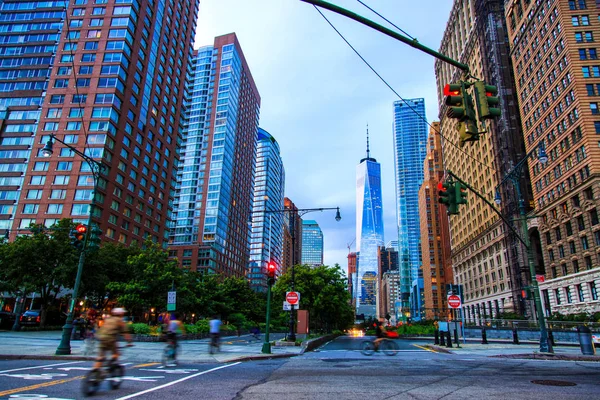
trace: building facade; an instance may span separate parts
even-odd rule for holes
[[[420,230],[418,199],[418,192],[423,179],[423,170],[422,165],[425,157],[427,130],[427,123],[425,117],[425,103],[423,98],[409,99],[394,102],[394,121],[393,125],[397,216],[398,230],[398,248],[400,260],[400,270],[402,307],[410,309],[413,318],[422,318],[423,297],[423,283],[421,265]]]
[[[250,262],[247,277],[253,290],[264,292],[267,290],[267,278],[266,269],[269,262],[273,262],[278,267],[282,266],[283,256],[283,220],[284,198],[285,176],[284,168],[280,153],[279,145],[273,136],[259,127],[257,141],[256,166],[254,188],[254,199],[252,213],[252,225],[250,241]]]
[[[282,274],[289,270],[292,266],[297,265],[301,262],[302,248],[302,219],[299,214],[298,209],[295,205],[289,198],[285,197],[284,200],[284,209],[287,210],[284,214],[284,234],[283,253]]]
[[[348,265],[347,269],[348,273],[347,275],[348,281],[348,290],[350,294],[353,304],[355,299],[354,288],[353,283],[355,278],[356,272],[357,255],[356,252],[350,252],[347,257],[348,261]]]
[[[182,265],[206,273],[219,273],[228,276],[245,277],[248,267],[253,191],[260,97],[236,36],[232,33],[215,38],[214,45],[200,49],[194,60],[189,87],[190,101],[188,118],[181,155],[182,162],[177,172],[178,186],[175,196],[175,213],[169,244],[171,255],[176,256]]]
[[[3,1],[0,7],[0,38],[2,73],[0,77],[0,102],[2,119],[0,137],[0,230],[9,231],[11,238],[26,232],[31,222],[50,225],[62,218],[71,218],[78,222],[86,222],[90,213],[103,232],[103,239],[129,245],[140,245],[145,239],[166,244],[172,211],[174,172],[178,167],[177,145],[181,138],[185,106],[185,77],[188,72],[198,12],[198,1],[157,0],[152,2],[107,0],[99,3],[81,0],[72,2],[54,1]],[[99,178],[96,196],[92,198],[94,183],[90,166],[81,158],[57,141],[53,145],[54,154],[46,159],[41,151],[52,134],[105,166]]]
[[[356,272],[354,285],[356,314],[363,314],[367,316],[375,316],[377,311],[376,306],[376,287],[378,267],[378,248],[383,245],[384,236],[381,184],[381,170],[380,165],[375,159],[371,158],[367,138],[367,157],[362,159],[357,167],[356,212],[356,232],[357,254]]]
[[[379,306],[379,318],[385,318],[390,315],[390,323],[394,325],[401,321],[405,320],[405,316],[401,314],[400,302],[398,301],[399,291],[399,270],[391,270],[384,273],[381,280],[381,291]]]
[[[455,0],[439,51],[469,66],[471,75],[479,77],[489,84],[497,86],[502,116],[487,123],[485,134],[481,134],[478,141],[468,143],[461,149],[458,145],[458,133],[455,128],[456,120],[446,117],[443,89],[446,84],[461,81],[462,71],[438,60],[435,64],[441,125],[443,155],[445,167],[484,194],[493,202],[496,189],[502,193],[504,200],[500,210],[518,231],[518,203],[513,196],[507,196],[511,188],[507,185],[498,186],[506,172],[525,155],[518,113],[518,105],[511,68],[503,4],[501,0]],[[523,247],[493,210],[479,198],[468,193],[468,204],[460,206],[460,215],[450,216],[451,256],[454,274],[454,282],[463,285],[464,290],[463,303],[467,320],[473,322],[480,322],[495,317],[502,312],[525,313],[525,305],[520,295],[522,289],[527,283],[528,269]],[[527,176],[523,176],[520,182],[525,202],[529,205],[530,193]]]
[[[398,272],[399,265],[398,262],[398,252],[393,248],[389,248],[381,245],[378,250],[378,299],[381,299],[378,303],[378,318],[384,318],[394,307],[394,303],[399,300],[396,293],[390,293],[390,289],[398,288],[400,282],[385,282],[395,275],[396,279],[400,276],[396,273],[391,275],[387,273],[393,271]],[[390,307],[390,302],[393,305]],[[393,315],[394,313],[389,314]]]
[[[535,153],[537,146],[543,146],[550,160],[544,165],[539,160],[531,159],[528,165],[532,183],[536,219],[528,222],[531,237],[540,241],[543,268],[538,267],[535,273],[544,275],[545,282],[540,284],[543,304],[546,314],[557,312],[562,314],[593,313],[600,311],[598,292],[600,288],[600,221],[597,213],[600,202],[600,114],[597,97],[600,92],[600,69],[594,37],[600,37],[599,4],[590,0],[540,1],[506,1],[506,17],[524,137],[526,149]]]
[[[303,220],[302,225],[302,264],[313,266],[318,266],[323,265],[323,249],[324,243],[323,234],[317,222],[313,220]]]
[[[426,319],[445,319],[448,315],[446,285],[453,283],[452,267],[450,256],[450,247],[447,208],[438,202],[438,195],[439,185],[443,184],[445,172],[443,166],[440,129],[439,122],[433,122],[427,140],[427,152],[423,167],[424,173],[424,180],[419,191],[419,207],[421,226],[422,263],[424,290],[425,312]]]

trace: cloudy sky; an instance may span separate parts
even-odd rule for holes
[[[326,265],[340,264],[345,270],[347,263],[348,245],[355,240],[356,202],[356,166],[366,153],[366,128],[368,123],[372,156],[381,164],[385,234],[385,241],[397,240],[393,151],[393,102],[398,99],[360,59],[329,25],[312,5],[296,0],[201,0],[195,47],[212,44],[215,36],[235,31],[261,96],[260,126],[278,139],[286,172],[286,195],[300,208],[341,207],[342,221],[334,221],[335,212],[310,213],[303,218],[316,220],[324,233],[325,250],[324,261]],[[425,97],[428,121],[437,120],[437,102],[434,69],[434,58],[358,23],[323,9],[324,14],[381,76],[405,99]],[[425,45],[437,50],[450,12],[452,0],[361,0]],[[383,25],[387,24],[356,0],[329,0]]]

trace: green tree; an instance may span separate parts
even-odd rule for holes
[[[74,284],[77,265],[78,254],[70,244],[69,233],[74,225],[70,219],[63,219],[49,228],[34,224],[30,226],[31,235],[18,236],[13,242],[0,246],[1,272],[0,278],[6,288],[13,288],[9,291],[22,290],[25,294],[35,292],[40,304],[40,325],[45,327],[48,310],[53,308],[57,296],[64,288],[72,288]]]
[[[310,329],[318,331],[330,332],[334,330],[345,330],[354,323],[354,313],[350,304],[350,295],[348,291],[344,274],[339,265],[333,267],[325,266],[312,267],[305,265],[295,265],[295,290],[301,293],[300,308],[309,310]],[[285,298],[285,293],[291,289],[291,270],[279,277],[273,289],[274,297],[274,304],[280,304]]]

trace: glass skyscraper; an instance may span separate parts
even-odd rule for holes
[[[426,153],[427,123],[425,117],[425,105],[423,97],[418,99],[408,99],[394,102],[394,148],[398,233],[398,246],[400,273],[400,291],[402,311],[410,311],[413,318],[417,319],[421,317],[423,305],[423,279],[421,265],[419,204],[418,192],[423,180],[423,163]]]
[[[373,157],[371,159],[367,141],[367,157],[362,159],[357,167],[356,213],[357,211],[356,225],[357,261],[356,272],[353,285],[356,313],[376,317],[376,286],[378,267],[378,247],[384,245],[384,232],[381,187],[381,170],[380,165]]]
[[[258,133],[254,190],[254,199],[252,217],[252,225],[250,243],[250,263],[247,277],[253,290],[265,292],[267,288],[266,268],[269,262],[273,262],[280,269],[283,261],[283,235],[284,213],[275,211],[284,210],[284,197],[285,173],[278,144],[274,137],[260,127]]]
[[[215,38],[214,45],[200,49],[194,58],[188,89],[190,95],[187,125],[183,136],[181,160],[177,174],[178,183],[174,204],[175,211],[169,245],[172,256],[176,256],[183,266],[209,273],[218,273],[228,276],[246,277],[249,258],[250,219],[252,210],[256,149],[260,102],[260,97],[236,36],[232,33]]]
[[[323,234],[317,222],[313,220],[303,220],[302,225],[302,264],[317,266],[323,265]]]

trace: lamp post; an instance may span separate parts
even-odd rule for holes
[[[50,157],[53,153],[53,147],[54,141],[60,142],[84,160],[89,166],[93,176],[94,182],[90,207],[87,224],[88,228],[86,232],[79,258],[72,298],[69,307],[67,318],[63,330],[61,341],[55,352],[56,355],[66,355],[71,354],[70,339],[73,328],[74,310],[75,303],[78,293],[82,275],[86,252],[86,248],[91,229],[94,201],[100,174],[104,170],[104,166],[101,162],[97,161],[76,149],[55,136],[52,133],[41,153],[45,157]]]
[[[525,205],[520,186],[520,179],[522,171],[529,157],[533,156],[537,150],[538,155],[538,159],[542,164],[546,164],[548,160],[544,147],[541,144],[532,150],[508,172],[498,186],[502,185],[506,182],[510,182],[516,190],[519,203],[519,212],[521,223],[522,235],[523,237],[521,241],[525,245],[527,253],[527,259],[529,267],[530,279],[530,285],[534,299],[537,317],[540,328],[540,352],[552,353],[553,349],[548,337],[545,318],[541,303],[540,289],[537,281],[532,248],[528,232],[527,221],[525,211]],[[499,191],[496,190],[495,201],[498,205],[502,201]]]
[[[296,254],[295,237],[295,222],[296,218],[293,214],[290,221],[290,225],[292,244],[292,257],[291,291],[295,291],[295,266],[297,262],[295,258]],[[330,208],[323,208],[301,209],[290,209],[282,210],[285,212],[296,212],[300,218],[307,213],[328,210],[336,210],[335,220],[340,222],[341,218],[339,207],[334,207]],[[290,317],[289,326],[290,330],[288,336],[289,341],[296,341],[295,326],[295,309],[293,304],[290,311]]]

